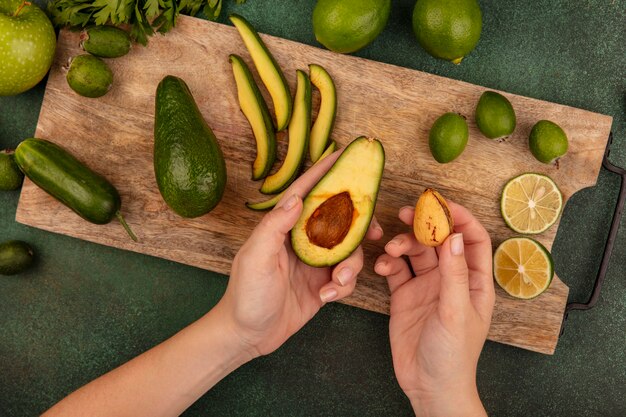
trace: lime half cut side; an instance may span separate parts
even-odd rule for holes
[[[535,234],[542,233],[556,222],[562,210],[563,202],[562,194],[553,180],[545,175],[533,173],[525,173],[508,181],[503,189],[501,197],[501,213],[504,220],[511,229],[522,234]]]
[[[494,256],[494,277],[499,286],[513,297],[523,299],[532,299],[544,292],[550,286],[554,273],[553,263],[550,253],[542,244],[530,238],[522,237],[506,239],[496,250]]]

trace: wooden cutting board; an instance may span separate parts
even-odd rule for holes
[[[228,274],[234,255],[263,215],[246,209],[243,202],[264,199],[258,191],[260,184],[250,180],[255,147],[250,127],[240,111],[228,55],[235,52],[252,64],[235,28],[180,15],[176,29],[164,36],[154,36],[147,47],[136,46],[127,56],[108,61],[116,77],[113,89],[99,100],[80,97],[68,88],[62,66],[79,51],[78,33],[61,30],[56,58],[51,70],[35,136],[57,142],[109,179],[121,192],[125,217],[139,238],[139,244],[131,241],[117,222],[104,226],[90,225],[28,181],[23,186],[16,217],[19,222],[39,228]],[[388,314],[388,291],[385,280],[373,273],[373,263],[390,237],[409,230],[396,219],[399,207],[413,204],[425,187],[435,187],[446,197],[469,207],[491,233],[494,246],[513,235],[501,219],[498,206],[499,193],[506,180],[526,171],[549,174],[560,187],[566,200],[579,189],[595,185],[612,120],[609,116],[506,93],[517,113],[518,124],[515,133],[505,144],[488,140],[479,133],[473,121],[474,106],[485,88],[413,70],[339,54],[271,36],[262,36],[286,75],[291,88],[295,91],[295,70],[314,62],[325,67],[335,79],[339,99],[337,120],[333,136],[342,147],[359,135],[375,136],[383,142],[387,159],[376,214],[386,233],[382,242],[364,244],[366,262],[353,296],[344,302],[365,309]],[[157,84],[168,73],[186,80],[202,112],[219,139],[227,161],[228,179],[224,200],[213,212],[194,220],[180,218],[165,205],[157,190],[152,163],[154,96]],[[556,276],[549,290],[533,301],[514,300],[497,287],[497,299],[489,339],[548,354],[555,350],[569,288]],[[442,166],[430,156],[427,141],[429,127],[438,116],[451,110],[467,116],[470,132],[469,144],[459,160]],[[534,122],[547,118],[562,126],[570,138],[570,149],[558,168],[538,163],[527,149],[527,137]],[[537,238],[550,249],[557,232],[558,224]],[[280,144],[281,157],[286,149],[284,137]]]

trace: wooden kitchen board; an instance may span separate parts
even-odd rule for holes
[[[165,258],[228,275],[234,255],[263,215],[246,209],[243,202],[264,199],[258,191],[260,184],[250,180],[255,147],[252,132],[239,109],[228,55],[235,52],[252,64],[235,28],[180,15],[176,29],[164,36],[152,36],[148,47],[135,46],[129,55],[108,61],[115,75],[114,87],[106,96],[98,99],[83,98],[69,90],[62,67],[70,57],[79,53],[77,33],[61,30],[56,58],[51,70],[35,136],[57,142],[109,179],[121,192],[125,217],[139,238],[139,244],[131,241],[117,221],[105,226],[90,225],[28,181],[23,186],[16,217],[21,223],[90,241]],[[388,290],[384,279],[373,273],[373,262],[383,251],[383,244],[398,233],[410,230],[396,219],[399,207],[413,204],[425,187],[435,187],[446,197],[470,208],[490,232],[494,246],[514,234],[502,222],[498,206],[499,192],[507,179],[529,170],[550,175],[560,187],[566,200],[576,191],[595,184],[612,121],[610,117],[583,110],[506,93],[517,113],[518,126],[514,134],[505,144],[489,140],[480,135],[473,121],[474,106],[485,88],[413,70],[339,54],[271,36],[262,36],[284,71],[291,88],[295,91],[295,70],[314,62],[325,67],[335,79],[338,92],[338,114],[333,136],[342,147],[359,135],[375,136],[384,143],[386,163],[376,214],[386,233],[382,242],[364,244],[366,262],[354,294],[345,303],[366,309],[388,314]],[[218,137],[227,161],[228,181],[224,199],[214,211],[196,220],[182,219],[168,208],[160,197],[154,177],[152,161],[154,97],[157,84],[167,73],[181,77],[187,82],[205,118]],[[544,353],[554,353],[569,288],[556,277],[548,291],[532,301],[514,300],[497,287],[497,298],[489,339]],[[450,110],[467,116],[470,132],[469,144],[459,160],[442,166],[434,161],[427,148],[428,130],[437,117]],[[527,149],[527,137],[534,122],[547,118],[562,126],[570,138],[570,149],[558,168],[538,163]],[[537,238],[550,249],[559,224]],[[284,156],[284,138],[279,147]]]

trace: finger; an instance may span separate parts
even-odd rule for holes
[[[380,275],[386,277],[390,292],[393,294],[396,290],[407,282],[413,277],[406,261],[402,258],[393,257],[387,254],[382,254],[377,260],[374,267],[375,272]]]
[[[413,226],[413,223],[415,212],[414,208],[410,206],[404,206],[399,210],[399,214],[398,216],[402,222],[409,226]]]
[[[371,221],[367,232],[365,238],[369,240],[378,240],[382,238],[383,236],[383,230],[376,218],[377,217],[373,216]]]
[[[363,269],[363,251],[361,246],[359,245],[355,251],[347,258],[334,267],[331,276],[334,283],[340,286],[348,286],[354,282],[358,273]]]
[[[429,272],[438,266],[438,258],[434,248],[424,246],[417,241],[412,233],[404,233],[396,236],[386,244],[385,251],[390,255],[397,258],[404,255],[408,256],[416,276],[419,276]]]
[[[281,207],[276,207],[265,215],[261,221],[254,230],[250,238],[251,242],[261,248],[268,255],[272,255],[277,254],[284,244],[286,236],[296,223],[302,210],[302,199],[297,195],[290,195]]]
[[[442,245],[439,257],[439,266],[441,277],[440,300],[444,311],[464,311],[464,309],[469,303],[469,280],[468,267],[465,259],[464,248],[464,237],[462,233],[455,233],[447,238]]]
[[[290,195],[297,195],[302,199],[306,196],[313,187],[320,179],[332,166],[342,152],[344,150],[339,150],[330,155],[312,166],[305,172],[286,190],[285,195],[277,204],[276,207],[280,207]]]

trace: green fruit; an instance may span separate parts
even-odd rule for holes
[[[492,91],[485,91],[480,98],[475,113],[475,121],[480,131],[487,137],[491,139],[498,139],[508,136],[513,133],[516,126],[516,118],[514,110],[508,99],[500,94]]]
[[[22,241],[14,240],[0,243],[0,275],[14,275],[22,272],[32,265],[34,258],[34,253],[28,244]]]
[[[293,250],[300,260],[309,265],[316,267],[332,266],[347,258],[360,244],[365,236],[373,216],[385,162],[384,148],[377,139],[360,137],[349,144],[331,168],[309,193],[304,200],[301,215],[291,232],[291,242]]]
[[[296,179],[300,169],[305,159],[307,149],[311,130],[311,108],[312,104],[311,93],[311,83],[307,74],[300,70],[297,70],[297,84],[293,111],[288,130],[289,140],[287,154],[280,168],[273,174],[265,178],[260,190],[264,194],[273,194],[281,192],[285,189]]]
[[[288,125],[291,117],[292,109],[292,99],[289,87],[282,71],[254,28],[243,17],[234,14],[229,17],[238,31],[244,43],[250,54],[256,68],[263,83],[269,92],[273,102],[276,119],[276,127],[277,131],[283,131]]]
[[[125,31],[119,28],[112,26],[93,26],[82,31],[80,36],[81,42],[81,47],[87,52],[98,57],[111,58],[120,57],[127,54],[131,47],[131,40],[129,34]]]
[[[103,177],[93,171],[60,146],[42,139],[30,138],[20,143],[15,152],[15,159],[20,168],[28,178],[45,191],[71,209],[84,219],[95,224],[107,224],[114,218],[118,219],[131,238],[136,241],[137,239],[129,228],[120,212],[121,206],[121,200],[118,192],[113,185]]]
[[[5,150],[0,152],[0,190],[5,191],[17,190],[22,184],[24,175],[20,170],[15,160],[13,151]]]
[[[391,4],[391,0],[318,0],[313,12],[313,29],[317,40],[328,49],[340,53],[352,53],[364,47],[373,41],[383,30],[389,17]]]
[[[193,218],[201,216],[211,211],[222,199],[226,186],[226,166],[220,146],[214,134],[202,116],[187,85],[182,79],[172,76],[167,76],[157,85],[154,133],[154,169],[159,190],[168,206],[182,217]]]
[[[548,164],[554,162],[559,158],[566,154],[568,149],[568,139],[565,133],[561,127],[555,123],[547,120],[541,120],[534,125],[531,131],[529,139],[529,147],[532,153],[538,161]]]
[[[257,180],[265,178],[268,174],[276,158],[276,137],[269,110],[261,93],[248,67],[241,57],[232,53],[229,58],[232,65],[233,72],[237,88],[239,104],[252,129],[256,141],[257,151],[257,155],[252,166],[252,179]]]
[[[309,70],[311,82],[320,92],[320,106],[317,117],[311,129],[309,148],[311,161],[316,162],[325,150],[333,128],[336,116],[337,100],[336,88],[330,75],[321,65],[311,64]]]
[[[70,63],[66,78],[69,85],[75,92],[84,97],[96,98],[105,95],[111,88],[113,81],[113,73],[105,62],[99,58],[88,54],[75,56]]]
[[[457,64],[476,47],[480,37],[482,26],[482,15],[477,0],[418,0],[413,10],[413,30],[421,46],[434,57],[450,61]]]
[[[430,150],[434,158],[440,163],[447,163],[457,158],[464,150],[468,141],[469,132],[467,124],[464,118],[456,113],[445,113],[436,120],[430,130],[429,135],[429,144]]]
[[[0,0],[0,96],[15,95],[30,89],[42,80],[48,71],[53,61],[56,47],[56,37],[54,29],[46,14],[36,5],[19,0]]]

